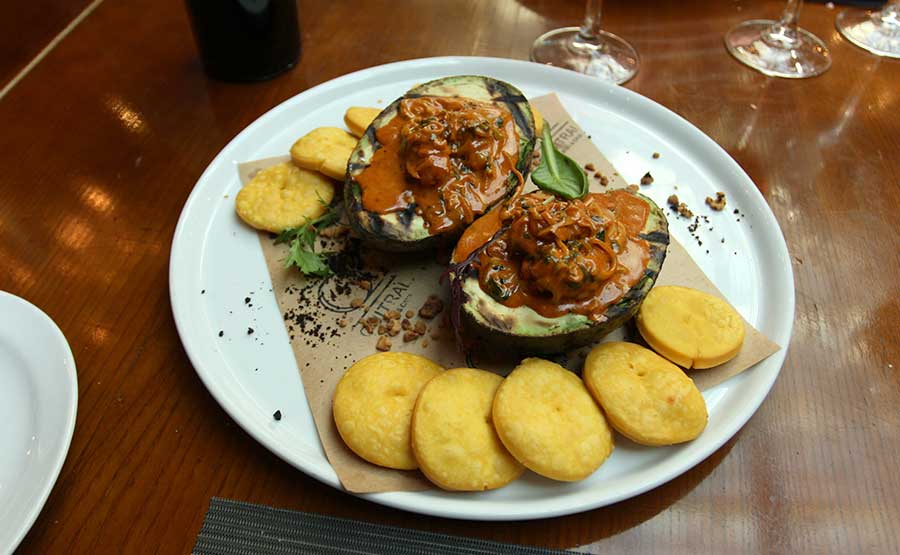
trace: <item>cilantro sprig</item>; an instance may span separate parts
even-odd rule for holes
[[[321,230],[333,224],[339,220],[339,214],[333,207],[329,207],[323,215],[300,226],[286,229],[279,234],[275,240],[275,244],[289,243],[289,255],[285,261],[285,268],[297,267],[300,272],[307,276],[324,278],[330,275],[332,271],[327,262],[327,258],[330,252],[317,252],[314,245],[316,237]]]

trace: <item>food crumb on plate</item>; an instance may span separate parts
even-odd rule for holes
[[[388,337],[384,336],[380,336],[376,344],[376,349],[383,352],[386,351],[390,351],[392,346],[392,342]]]
[[[706,197],[705,202],[710,207],[714,210],[718,211],[722,211],[725,207],[727,202],[726,197],[724,192],[718,191],[720,192],[716,192],[716,198]]]

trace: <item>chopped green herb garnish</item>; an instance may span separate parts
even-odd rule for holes
[[[339,218],[339,213],[330,206],[325,213],[317,219],[309,221],[301,226],[286,229],[280,233],[275,240],[275,244],[289,243],[289,255],[285,261],[285,268],[296,266],[300,272],[307,276],[318,277],[328,277],[331,273],[331,269],[327,263],[328,252],[316,252],[314,243],[319,231],[335,223]]]

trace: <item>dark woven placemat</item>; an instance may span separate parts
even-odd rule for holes
[[[420,554],[453,555],[495,554],[537,555],[570,553],[564,551],[522,546],[447,535],[268,507],[220,498],[213,498],[193,550],[194,555],[278,554],[386,554],[407,555]]]

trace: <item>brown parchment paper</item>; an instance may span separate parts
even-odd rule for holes
[[[259,239],[296,361],[300,371],[307,399],[326,455],[344,487],[353,493],[428,490],[431,485],[416,471],[401,471],[382,468],[363,461],[345,446],[332,419],[332,398],[337,382],[352,363],[375,352],[376,334],[369,334],[360,322],[371,315],[381,319],[387,311],[396,310],[403,314],[409,310],[418,311],[428,296],[435,294],[444,299],[445,311],[432,320],[425,320],[429,332],[417,341],[404,343],[399,335],[393,338],[393,350],[424,355],[448,368],[466,366],[465,358],[457,350],[452,330],[445,323],[444,317],[449,305],[446,285],[439,282],[445,268],[432,253],[400,255],[363,249],[364,267],[372,271],[364,276],[371,284],[371,289],[363,289],[352,279],[335,278],[306,280],[295,269],[285,270],[283,263],[287,255],[286,245],[274,245],[270,234],[260,232]],[[591,179],[593,192],[628,186],[566,111],[555,94],[531,99],[551,127],[555,145],[581,164],[592,163],[609,181],[608,187],[602,187],[597,179]],[[736,358],[713,369],[691,371],[690,375],[701,390],[708,389],[739,373],[777,351],[779,347],[745,321],[746,332],[744,345]],[[680,244],[672,237],[657,285],[676,284],[694,288],[724,298]],[[241,183],[246,183],[258,170],[290,159],[286,156],[239,164]],[[554,359],[573,370],[580,366],[587,349]],[[505,373],[512,367],[494,367],[486,361],[478,367]],[[619,329],[603,340],[622,340],[626,332]]]

